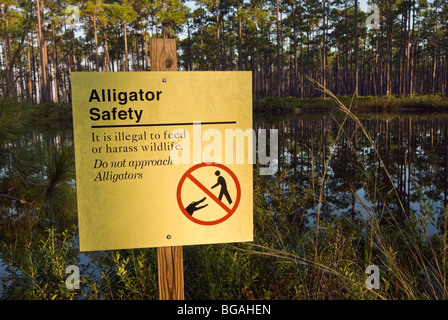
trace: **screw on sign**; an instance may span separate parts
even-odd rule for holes
[[[237,177],[229,168],[221,164],[214,163],[210,164],[202,163],[192,167],[184,173],[179,182],[177,190],[177,198],[178,204],[185,217],[197,224],[210,226],[219,224],[230,218],[235,212],[240,202],[241,196],[241,187]],[[219,211],[218,216],[211,220],[204,219],[204,214],[199,218],[195,216],[195,212],[204,212],[209,205],[215,205],[213,211]],[[197,189],[197,194],[201,194],[201,198],[184,200],[183,193],[192,186]],[[202,178],[204,173],[208,173],[208,179],[199,178],[198,173],[202,171]],[[213,178],[214,182],[211,186],[205,181]],[[219,196],[215,195],[212,189],[219,191]]]

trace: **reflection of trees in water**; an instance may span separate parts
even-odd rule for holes
[[[378,213],[394,213],[393,217],[399,221],[403,221],[411,210],[418,210],[422,197],[427,198],[436,209],[441,210],[442,206],[447,204],[448,118],[442,114],[430,115],[364,116],[361,121],[376,145],[372,146],[355,122],[350,120],[344,121],[342,116],[323,115],[315,117],[283,120],[272,123],[260,120],[255,122],[255,128],[275,128],[279,130],[279,171],[286,174],[285,183],[300,188],[303,196],[305,209],[311,212],[316,211],[324,173],[326,169],[326,178],[324,182],[321,209],[321,217],[331,217],[334,213],[347,214],[354,218],[365,211]],[[375,152],[376,147],[384,164],[384,168]],[[386,170],[394,181],[394,187],[390,182]],[[332,157],[327,168],[326,163]],[[386,219],[392,216],[385,214]]]
[[[55,129],[47,127],[41,128],[22,128],[16,132],[2,128],[0,134],[2,153],[0,168],[0,219],[0,241],[26,241],[31,233],[38,228],[43,228],[51,226],[59,226],[63,229],[72,226],[76,219],[76,203],[74,163],[74,156],[72,148],[73,140],[72,130],[69,126]]]

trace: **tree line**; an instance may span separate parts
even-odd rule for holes
[[[315,97],[323,95],[308,78],[316,80],[338,95],[401,95],[405,96],[423,93],[438,93],[448,96],[448,2],[443,0],[369,0],[370,9],[362,10],[358,0],[191,0],[188,7],[184,0],[27,0],[2,0],[0,6],[0,88],[3,99],[13,99],[25,103],[67,103],[71,102],[70,71],[149,71],[151,67],[149,59],[149,38],[154,37],[174,37],[178,41],[178,69],[189,71],[252,71],[254,97]],[[365,22],[371,20],[374,7],[378,8],[379,18],[376,26]]]

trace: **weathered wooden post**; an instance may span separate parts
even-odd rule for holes
[[[183,253],[182,246],[174,246],[170,247],[157,247],[158,265],[159,296],[160,300],[184,300],[184,283],[183,260]],[[158,39],[154,38],[150,40],[150,53],[151,71],[177,71],[177,58],[176,43],[175,39]]]

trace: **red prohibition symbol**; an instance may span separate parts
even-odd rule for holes
[[[233,215],[237,208],[240,202],[241,196],[241,187],[239,182],[235,174],[227,167],[221,164],[213,163],[208,164],[206,163],[201,163],[192,167],[185,172],[181,178],[178,184],[177,191],[177,201],[180,208],[184,215],[190,220],[195,223],[202,225],[216,225],[225,221]],[[190,180],[202,190],[208,197],[214,201],[225,211],[225,215],[221,218],[216,220],[208,221],[201,220],[196,218],[191,214],[187,212],[181,198],[181,193],[183,185],[187,178]],[[192,175],[192,172],[203,167],[215,167],[220,169],[224,171],[229,174],[235,184],[236,188],[236,198],[232,208],[230,208],[219,199],[214,194]]]

